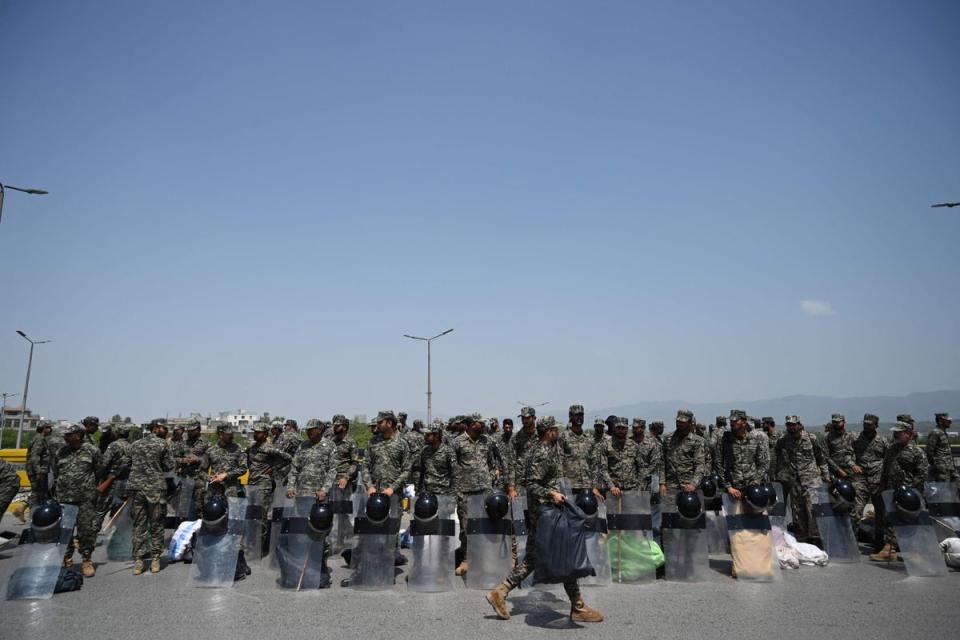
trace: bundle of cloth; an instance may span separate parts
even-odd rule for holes
[[[780,527],[773,527],[772,534],[774,544],[781,569],[797,569],[802,565],[823,567],[829,563],[829,557],[827,553],[815,545],[798,542],[792,534]]]

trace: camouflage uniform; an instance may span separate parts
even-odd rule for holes
[[[204,455],[201,467],[208,470],[211,477],[222,473],[226,473],[226,478],[221,482],[210,486],[208,490],[211,495],[224,495],[228,497],[238,497],[239,487],[239,478],[247,471],[246,456],[242,448],[234,441],[223,447],[218,443],[210,446]]]
[[[758,431],[749,431],[743,439],[739,439],[730,431],[724,433],[719,445],[720,475],[724,490],[731,487],[741,491],[752,485],[764,482],[768,476],[769,466],[769,449],[766,437]]]
[[[782,483],[785,491],[790,497],[792,518],[796,528],[796,538],[804,542],[812,537],[819,537],[813,510],[813,494],[820,485],[822,479],[827,478],[829,473],[824,454],[818,442],[807,431],[800,431],[800,438],[795,438],[789,433],[780,437],[775,445],[776,473],[773,479]],[[787,424],[799,423],[797,416],[787,416]]]
[[[473,440],[466,432],[454,439],[451,449],[455,463],[455,486],[457,493],[457,515],[461,524],[460,539],[462,549],[466,552],[468,541],[466,534],[466,525],[468,496],[488,491],[498,483],[502,484],[503,472],[497,449],[490,438],[482,433]]]
[[[603,485],[608,489],[614,487],[624,490],[638,489],[644,480],[640,475],[641,467],[639,462],[637,445],[635,441],[628,437],[623,440],[612,438],[604,441],[597,449],[599,472]],[[659,448],[655,447],[656,455],[659,455]]]
[[[505,580],[505,585],[510,589],[516,588],[533,570],[536,563],[536,529],[541,507],[554,504],[548,494],[552,491],[560,491],[560,484],[563,468],[561,453],[558,446],[546,444],[538,440],[529,449],[529,454],[524,466],[524,475],[519,481],[525,489],[528,500],[528,515],[526,552],[522,562],[518,563]],[[581,601],[580,589],[575,579],[564,583],[564,589],[571,602],[575,604]],[[635,445],[629,438],[628,443]]]
[[[104,479],[110,476],[115,478],[114,485],[111,485],[111,491],[105,492],[109,499],[99,503],[98,522],[102,522],[109,511],[114,499],[124,500],[127,496],[124,492],[113,491],[116,482],[126,480],[129,475],[131,468],[130,448],[133,444],[125,437],[129,432],[125,424],[117,428],[124,431],[123,437],[111,441],[102,455],[101,466],[97,476]],[[107,509],[102,509],[105,501]]]
[[[525,461],[526,455],[532,446],[538,443],[538,439],[535,430],[528,432],[522,429],[518,432],[515,432],[510,441],[512,451],[509,484],[519,486],[526,475],[525,466]]]
[[[408,482],[412,465],[407,444],[401,434],[395,432],[392,438],[383,438],[378,442],[368,447],[366,454],[366,464],[363,470],[363,477],[365,484],[369,487],[375,487],[379,492],[390,487],[397,493],[402,492],[404,485]]]
[[[350,482],[355,482],[354,476],[358,468],[358,446],[354,439],[345,434],[342,439],[338,439],[335,435],[331,443],[335,446],[336,471],[338,479],[345,478]]]
[[[451,447],[441,442],[437,448],[425,443],[420,453],[415,469],[416,488],[418,493],[424,491],[440,495],[455,496],[455,486],[457,463],[456,455]]]
[[[297,496],[312,496],[318,491],[329,492],[337,476],[338,462],[336,456],[336,448],[331,441],[321,438],[315,445],[308,440],[293,457],[289,466],[290,470],[286,482],[287,491],[295,491]]]
[[[176,465],[168,443],[149,431],[144,437],[129,446],[130,472],[127,486],[132,498],[133,518],[133,554],[135,559],[149,556],[158,559],[164,550],[164,521],[166,513],[166,489],[165,474],[173,470]],[[116,445],[119,441],[110,444]]]
[[[19,490],[20,484],[19,477],[14,468],[9,462],[0,457],[0,517],[4,514]]]
[[[284,430],[277,438],[273,445],[291,456],[291,459],[303,445],[304,441],[298,431],[288,431]],[[277,483],[287,485],[287,476],[290,471],[290,465],[284,465],[274,470],[274,478]]]
[[[700,481],[707,474],[705,459],[705,444],[703,439],[694,432],[691,424],[691,431],[682,437],[676,430],[664,444],[663,449],[663,465],[664,473],[659,482],[666,485],[666,492],[663,498],[666,505],[675,504],[676,493],[682,489],[682,485],[687,484],[698,486]],[[680,411],[676,419],[681,420],[681,415],[692,422],[692,413]]]
[[[825,439],[827,464],[833,477],[843,477],[852,476],[855,459],[853,446],[854,436],[844,429],[831,428]],[[840,414],[834,414],[833,422],[845,419]]]
[[[56,481],[55,496],[60,503],[78,505],[77,528],[77,540],[80,553],[87,560],[93,552],[100,523],[97,520],[97,471],[100,467],[101,454],[97,446],[84,442],[77,450],[65,444],[56,454],[55,471]],[[71,558],[74,552],[74,542],[72,538],[67,549],[66,557]]]
[[[853,516],[855,523],[859,523],[862,518],[866,503],[871,502],[874,506],[876,522],[884,511],[881,498],[883,462],[891,442],[875,431],[871,433],[865,430],[857,436],[853,443],[856,464],[862,468],[862,474],[854,475],[853,480],[856,492],[856,496]],[[867,413],[864,417],[864,422],[872,422],[877,425],[879,421],[877,416]]]
[[[657,445],[654,439],[645,437],[643,441],[637,443],[637,472],[640,483],[637,487],[641,490],[659,491],[659,487],[651,487],[652,477],[655,473],[659,479],[665,477],[663,460],[660,456],[660,449]]]
[[[776,481],[776,454],[775,449],[777,442],[785,434],[775,428],[775,420],[771,417],[763,417],[761,420],[762,429],[768,440],[769,450],[770,468],[768,474],[768,479],[772,482]],[[772,433],[767,433],[767,426],[773,426]]]
[[[178,451],[179,457],[175,457],[175,463],[179,469],[179,475],[194,480],[193,497],[193,505],[198,514],[204,502],[207,478],[205,470],[202,466],[204,457],[211,446],[211,442],[197,431],[198,437],[191,439],[189,432]],[[195,456],[198,461],[191,463],[181,460],[190,455]]]
[[[247,489],[248,498],[255,495],[253,504],[259,504],[262,508],[260,520],[261,539],[265,544],[268,531],[268,522],[272,509],[275,488],[283,485],[278,485],[273,477],[277,468],[289,465],[292,459],[290,455],[274,446],[267,441],[260,443],[254,442],[248,448],[246,452],[249,474],[247,482]],[[254,432],[266,433],[269,427],[263,423],[257,423],[254,427]]]
[[[955,482],[959,479],[946,430],[948,426],[941,426],[941,424],[950,425],[950,418],[948,414],[936,414],[937,425],[927,437],[925,451],[929,465],[931,480],[935,482]]]
[[[508,485],[513,477],[515,464],[513,459],[512,434],[508,435],[502,431],[490,437],[495,447],[496,447],[502,469],[504,483]]]
[[[403,434],[404,437],[410,450],[411,460],[418,460],[420,453],[424,446],[424,435],[422,431],[414,429]],[[419,421],[415,421],[415,425],[416,427]]]
[[[914,440],[910,440],[906,445],[899,444],[895,439],[889,446],[885,456],[882,477],[882,483],[885,489],[895,489],[901,485],[911,487],[923,494],[929,466],[926,457]],[[896,536],[892,526],[887,525],[885,532],[885,543],[892,545],[896,544]],[[896,431],[904,431],[912,433],[911,426],[907,423],[901,421],[892,429]]]
[[[51,462],[50,436],[43,436],[38,433],[32,440],[28,448],[26,466],[26,471],[31,483],[30,504],[33,508],[48,498],[48,485]]]
[[[567,428],[559,436],[557,445],[562,457],[563,473],[566,480],[570,482],[572,489],[591,489],[599,485],[599,475],[594,454],[594,437],[583,430],[579,433],[574,432],[571,428]]]

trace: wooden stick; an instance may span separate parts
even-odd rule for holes
[[[108,531],[112,527],[114,522],[131,500],[129,496],[122,504],[115,514],[108,520],[106,524],[100,531]]]

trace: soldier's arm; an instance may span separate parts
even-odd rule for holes
[[[928,476],[929,466],[930,466],[922,451],[919,451],[919,447],[917,447],[918,451],[916,456],[917,462],[917,467],[918,489],[923,489],[923,484]]]
[[[698,485],[702,478],[707,475],[706,464],[706,452],[705,441],[701,439],[697,444],[695,458],[695,462],[691,484]]]
[[[101,457],[100,463],[96,471],[96,476],[100,478],[105,477],[110,469],[113,462],[114,455],[118,448],[113,447],[111,443]]]
[[[825,444],[828,450],[825,452],[826,456],[826,462],[830,472],[835,475],[837,474],[837,471],[842,471],[842,468],[836,462],[829,453],[829,444]]]
[[[596,459],[599,483],[602,489],[613,486],[613,482],[609,473],[608,464],[608,457],[605,443],[602,442],[596,446]]]
[[[269,444],[265,444],[264,447],[268,455],[276,466],[282,466],[288,464],[292,461],[293,456],[280,449]]]
[[[811,438],[816,463],[820,471],[821,477],[825,478],[829,477],[829,468],[826,463],[827,459],[820,444],[815,438]]]
[[[290,470],[287,479],[287,483],[286,487],[288,491],[296,491],[298,477],[300,473],[302,464],[302,456],[300,451],[292,457]]]
[[[332,445],[326,448],[328,449],[324,466],[325,470],[322,480],[321,490],[327,492],[330,490],[337,478],[337,462],[336,449]]]
[[[541,501],[548,502],[552,502],[550,495],[550,489],[544,483],[544,461],[538,456],[531,455],[526,466],[527,471],[526,482],[527,491],[531,493]]]
[[[759,475],[759,480],[763,480],[768,475],[770,463],[769,454],[769,446],[767,438],[763,438],[759,443],[757,454],[757,463]]]

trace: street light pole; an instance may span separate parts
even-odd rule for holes
[[[0,410],[0,448],[2,448],[3,433],[5,429],[6,417],[6,402],[8,397],[16,397],[20,395],[18,394],[2,393],[2,410]]]
[[[4,195],[5,189],[10,189],[33,195],[45,195],[49,193],[45,190],[30,188],[22,188],[10,185],[5,185],[0,182],[0,221],[2,221],[2,215]]]
[[[18,427],[16,442],[16,448],[21,448],[24,415],[27,409],[27,403],[29,384],[32,365],[32,359],[34,346],[40,344],[45,344],[50,342],[50,340],[37,341],[31,340],[22,330],[17,330],[18,334],[30,343],[30,349],[24,390],[22,398],[23,400]]]
[[[454,330],[452,328],[430,338],[419,337],[403,333],[403,337],[415,340],[423,341],[427,343],[427,425],[432,424],[432,397],[431,374],[431,345],[432,341],[450,333]]]

